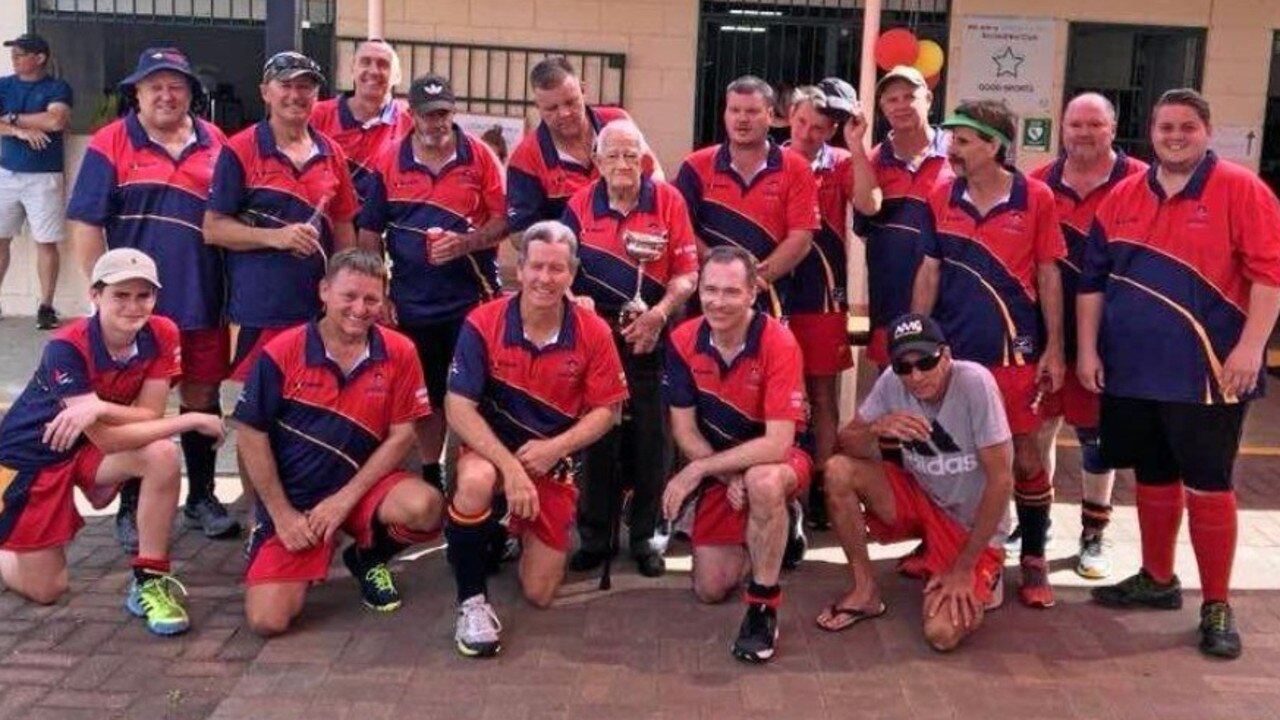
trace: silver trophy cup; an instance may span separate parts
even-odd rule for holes
[[[666,235],[656,235],[628,230],[623,233],[627,254],[637,261],[636,287],[634,296],[624,304],[620,311],[618,320],[620,328],[625,328],[650,309],[641,294],[643,284],[645,264],[661,257],[665,251],[668,241]]]

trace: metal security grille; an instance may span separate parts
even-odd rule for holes
[[[624,54],[572,50],[388,39],[402,62],[403,78],[397,92],[407,93],[411,79],[428,73],[437,73],[449,78],[462,109],[467,112],[505,116],[523,116],[533,103],[527,74],[537,62],[550,55],[563,55],[582,78],[587,94],[587,103],[601,105],[621,105],[624,97],[626,63]],[[353,37],[338,37],[336,43],[335,69],[338,87],[349,90],[353,85],[350,70],[355,51],[362,39]]]
[[[29,16],[33,19],[65,19],[83,21],[118,21],[152,23],[224,26],[263,25],[266,16],[267,0],[28,0]],[[333,25],[336,0],[305,0],[301,5],[304,25]]]
[[[702,0],[701,7],[697,73],[698,78],[694,133],[698,146],[715,142],[724,136],[721,118],[726,84],[743,74],[755,74],[783,90],[811,83],[828,76],[839,76],[855,82],[859,74],[864,4],[861,0],[794,0],[790,2],[771,2],[747,0]],[[908,27],[921,38],[932,39],[947,47],[950,0],[885,0],[881,21],[882,28]],[[935,90],[937,112],[941,112],[943,82]]]
[[[1198,28],[1073,23],[1070,28],[1064,102],[1079,93],[1089,91],[1099,92],[1113,102],[1117,111],[1117,145],[1133,156],[1149,161],[1152,154],[1148,134],[1151,108],[1162,93],[1176,87],[1200,88],[1202,84],[1206,29]]]
[[[1273,34],[1266,108],[1265,112],[1260,160],[1260,175],[1275,192],[1280,192],[1280,31]]]

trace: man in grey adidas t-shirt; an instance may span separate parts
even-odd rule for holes
[[[854,588],[817,618],[819,628],[837,632],[885,613],[867,550],[867,537],[883,544],[917,538],[924,540],[921,563],[929,577],[925,589],[923,629],[928,643],[939,651],[951,650],[980,625],[985,611],[1001,604],[1002,540],[1010,525],[1008,507],[1013,487],[1011,434],[998,389],[991,374],[979,364],[952,359],[941,330],[929,317],[911,314],[896,319],[888,328],[891,368],[881,376],[851,422],[840,431],[841,452],[826,463],[827,505],[831,522],[849,561]],[[878,459],[874,450],[879,438],[896,438],[902,442],[904,467]]]

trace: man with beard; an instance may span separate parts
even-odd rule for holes
[[[413,133],[391,145],[372,162],[366,202],[357,222],[363,247],[382,247],[383,237],[391,263],[391,297],[398,326],[414,341],[425,375],[434,412],[419,424],[417,433],[425,480],[443,488],[444,474],[441,462],[446,426],[444,408],[449,366],[464,317],[476,306],[495,297],[498,285],[496,247],[506,234],[505,195],[501,168],[486,144],[454,124],[455,99],[449,80],[436,74],[416,78],[409,89]]]
[[[1095,93],[1083,93],[1068,102],[1062,118],[1062,155],[1031,172],[1029,176],[1047,183],[1054,192],[1068,255],[1059,261],[1064,297],[1063,317],[1064,347],[1068,370],[1061,390],[1046,398],[1040,409],[1045,421],[1039,435],[1047,475],[1054,477],[1056,438],[1063,419],[1074,427],[1081,446],[1082,490],[1082,529],[1076,572],[1084,578],[1099,579],[1108,576],[1112,567],[1103,543],[1103,533],[1110,520],[1114,472],[1102,462],[1098,429],[1098,396],[1082,388],[1074,369],[1076,354],[1076,324],[1075,301],[1088,235],[1098,206],[1116,184],[1128,175],[1144,171],[1148,166],[1113,147],[1116,130],[1115,108],[1106,98]],[[1011,536],[1010,545],[1021,540]]]
[[[376,38],[360,42],[353,59],[351,71],[355,90],[317,103],[311,113],[311,125],[335,141],[346,153],[350,172],[359,198],[363,201],[370,197],[370,176],[374,160],[412,130],[413,122],[403,102],[395,100],[393,93],[401,78],[400,62],[394,48],[384,40]]]

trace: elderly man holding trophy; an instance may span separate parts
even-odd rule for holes
[[[649,150],[640,130],[630,120],[616,120],[603,127],[595,139],[594,160],[602,177],[576,193],[568,203],[562,220],[579,236],[581,264],[571,291],[580,299],[594,304],[595,311],[613,327],[631,394],[620,425],[590,448],[586,462],[586,479],[579,506],[580,548],[570,560],[571,570],[588,570],[608,564],[616,553],[621,496],[628,483],[633,491],[628,513],[630,552],[643,576],[658,577],[665,571],[665,563],[650,541],[657,524],[663,487],[671,458],[668,419],[661,402],[662,349],[671,317],[681,309],[697,285],[697,245],[684,200],[676,189],[643,173],[642,162]]]

